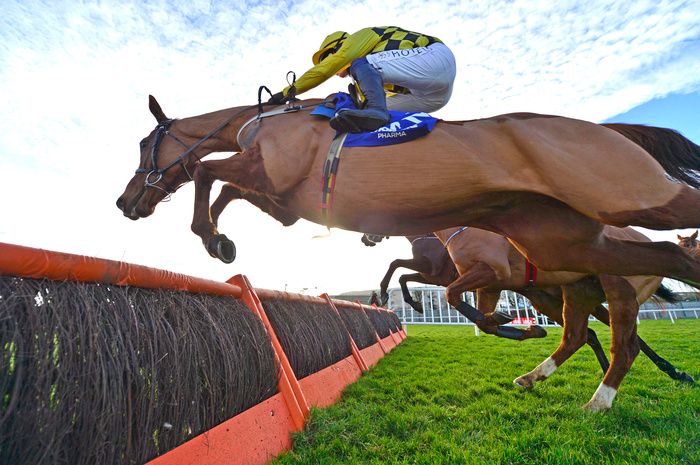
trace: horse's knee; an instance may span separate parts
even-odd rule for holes
[[[205,163],[198,163],[195,168],[192,175],[192,178],[196,185],[209,184],[213,183],[213,178],[211,172],[208,168]],[[222,189],[222,193],[223,191],[226,185]]]
[[[575,350],[577,350],[588,342],[589,336],[586,331],[572,331],[565,333],[564,340],[565,344]]]
[[[449,304],[455,307],[461,302],[461,296],[462,292],[457,286],[449,285],[446,289],[446,297]]]

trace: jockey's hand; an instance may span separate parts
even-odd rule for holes
[[[277,93],[272,95],[268,101],[267,103],[278,105],[280,105],[288,101],[288,97],[284,96],[283,92],[279,92]]]
[[[288,102],[296,100],[295,96],[296,92],[296,88],[292,85],[288,90],[286,96],[283,91],[277,93],[271,96],[271,97],[268,101],[268,103],[279,105]]]

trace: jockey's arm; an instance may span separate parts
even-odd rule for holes
[[[363,57],[370,53],[379,42],[380,36],[369,28],[365,28],[358,31],[347,37],[340,49],[310,69],[297,79],[294,85],[295,86],[297,95],[307,91],[319,85],[343,69],[349,66],[355,59]],[[283,89],[283,94],[286,96],[290,86]]]

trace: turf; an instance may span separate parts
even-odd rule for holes
[[[700,464],[700,388],[670,380],[641,353],[622,385],[612,409],[602,415],[580,409],[590,398],[600,382],[602,373],[590,348],[582,348],[548,380],[527,393],[511,383],[514,378],[530,370],[547,357],[558,345],[562,329],[548,328],[549,336],[543,339],[515,342],[484,335],[475,338],[472,326],[408,326],[409,338],[356,383],[346,389],[340,402],[327,409],[315,409],[304,431],[295,435],[293,450],[279,457],[275,464],[651,464]],[[680,320],[675,325],[667,321],[642,321],[638,332],[659,354],[700,380],[700,320]],[[608,328],[592,324],[605,348],[609,347],[610,335]]]

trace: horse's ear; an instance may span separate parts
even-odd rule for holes
[[[156,119],[158,123],[161,123],[169,119],[165,115],[156,99],[151,95],[149,95],[149,108],[151,112]]]
[[[694,233],[689,237],[693,240],[695,240],[698,236],[698,230],[696,230],[695,233]]]
[[[677,237],[679,241],[683,240],[684,238],[681,236],[677,234]]]

